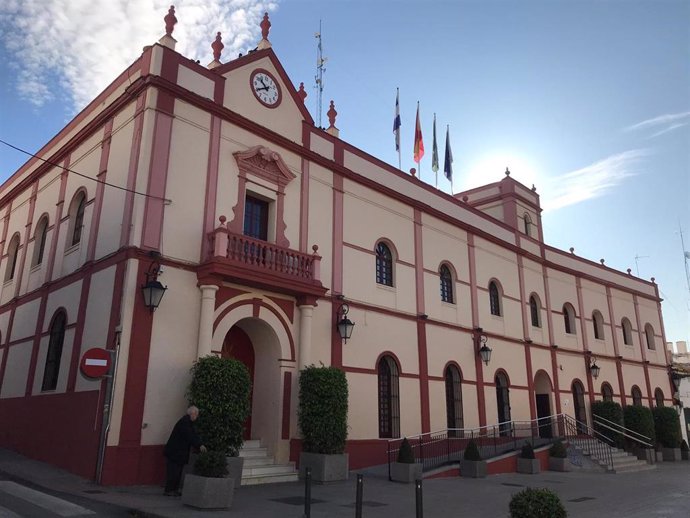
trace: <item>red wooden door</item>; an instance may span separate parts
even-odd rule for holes
[[[226,336],[223,346],[221,356],[225,358],[232,358],[240,361],[247,367],[252,385],[252,389],[250,393],[250,409],[252,408],[254,380],[255,356],[253,346],[250,338],[243,330],[236,326],[233,326]],[[247,419],[245,423],[243,436],[245,440],[251,439],[251,414]]]

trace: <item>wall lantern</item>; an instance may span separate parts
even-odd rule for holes
[[[344,303],[340,305],[337,311],[338,319],[336,325],[339,335],[347,344],[347,340],[351,338],[352,333],[355,323],[350,320],[347,317],[349,310],[348,304]]]
[[[590,360],[589,368],[593,378],[596,380],[598,377],[600,373],[600,368],[596,363],[596,357],[591,357]]]
[[[144,300],[144,305],[153,312],[158,307],[167,288],[167,286],[163,286],[157,279],[160,274],[162,274],[160,263],[153,261],[146,273],[146,284],[141,287]]]
[[[475,331],[476,332],[475,336],[477,351],[485,365],[489,366],[488,365],[491,359],[492,349],[487,346],[487,337],[482,334],[482,328],[476,328]]]

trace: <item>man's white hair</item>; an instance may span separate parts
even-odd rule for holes
[[[193,406],[189,406],[186,412],[187,414],[191,416],[194,413],[199,413],[199,411],[198,407],[191,405]]]

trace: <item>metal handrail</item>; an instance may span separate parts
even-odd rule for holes
[[[615,429],[603,423],[595,421],[595,423],[614,432],[619,434],[643,445],[649,448],[653,448],[653,444],[650,442],[646,442],[627,434],[624,432]],[[637,434],[643,437],[647,437],[641,434]],[[623,427],[624,430],[633,431],[627,429]]]
[[[627,428],[619,423],[614,422],[607,419],[599,415],[594,414],[593,419],[595,423],[599,420],[605,421],[605,422],[615,426],[625,431],[638,436],[651,442],[651,438],[633,430]],[[624,433],[623,431],[619,433]],[[597,423],[600,424],[602,423]]]
[[[565,414],[563,417],[564,426],[569,428],[570,434],[566,433],[565,435],[574,438],[571,440],[576,441],[584,432],[587,442],[587,448],[590,454],[597,458],[599,462],[605,464],[607,470],[613,470],[613,458],[611,446],[596,436],[602,436],[608,443],[610,440],[602,434],[594,430],[585,423],[583,423]]]

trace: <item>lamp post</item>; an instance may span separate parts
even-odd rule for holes
[[[167,286],[163,286],[157,279],[160,274],[162,274],[160,263],[153,261],[146,272],[146,284],[141,286],[142,293],[144,298],[144,305],[153,312],[158,307],[167,288]]]
[[[349,310],[348,304],[344,303],[339,306],[337,311],[338,319],[336,323],[336,327],[341,338],[347,343],[347,340],[351,338],[352,332],[356,324],[347,318]]]

